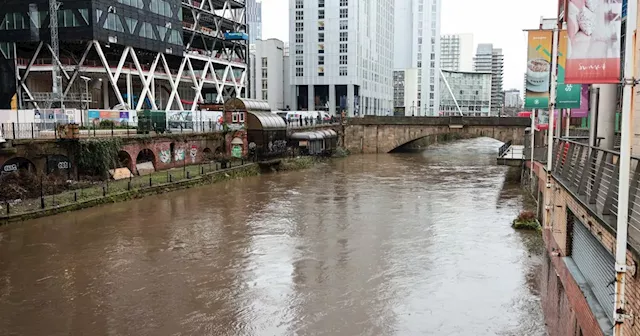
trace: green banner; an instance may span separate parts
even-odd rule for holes
[[[558,51],[557,87],[556,90],[556,108],[560,109],[575,108],[581,108],[581,94],[582,86],[578,84],[565,84],[565,73],[567,50],[569,40],[566,29],[559,32]]]

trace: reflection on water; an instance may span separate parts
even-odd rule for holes
[[[0,335],[432,335],[545,335],[544,326],[534,278],[540,264],[537,238],[516,233],[508,225],[522,207],[522,197],[517,186],[502,187],[507,168],[494,166],[498,142],[488,139],[477,139],[436,146],[418,155],[356,156],[323,164],[305,171],[259,176],[46,218],[0,228]]]

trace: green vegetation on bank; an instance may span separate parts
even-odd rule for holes
[[[540,225],[537,220],[534,212],[530,211],[522,211],[518,216],[512,223],[512,228],[519,230],[540,231],[541,229]]]
[[[194,186],[214,183],[226,180],[261,174],[257,164],[252,163],[246,164],[239,162],[233,162],[230,168],[220,170],[220,165],[216,163],[186,166],[158,172],[144,176],[138,176],[117,181],[102,181],[98,183],[91,183],[79,184],[59,193],[2,204],[0,211],[0,223],[11,221],[16,221],[45,216],[90,207],[101,204],[119,202],[165,192],[187,188]]]

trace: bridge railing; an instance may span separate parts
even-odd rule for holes
[[[509,149],[512,145],[512,140],[510,140],[505,143],[499,148],[499,152],[498,157],[503,157],[504,155]]]
[[[611,229],[615,231],[618,212],[618,191],[620,164],[620,153],[591,146],[587,144],[565,139],[556,139],[554,146],[554,159],[553,176],[558,180],[584,204],[602,219]],[[632,157],[629,197],[629,243],[636,248],[640,247],[640,158]]]

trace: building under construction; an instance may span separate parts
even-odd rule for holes
[[[12,100],[22,109],[70,108],[179,110],[195,110],[203,103],[223,103],[227,97],[245,97],[248,46],[244,0],[119,0],[115,1],[83,0],[56,1],[52,0],[5,0],[0,15],[0,108],[7,108]],[[58,12],[51,20],[51,11]]]

